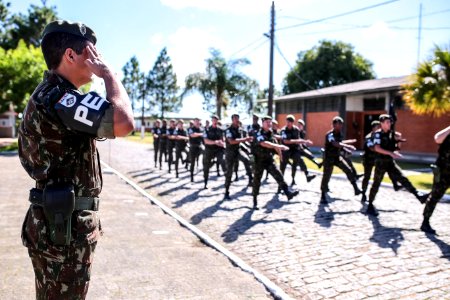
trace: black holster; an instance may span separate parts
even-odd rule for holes
[[[55,245],[62,246],[70,244],[71,236],[71,219],[75,206],[75,196],[73,184],[62,184],[58,183],[56,184],[46,185],[43,192],[43,210],[49,224],[50,238]]]

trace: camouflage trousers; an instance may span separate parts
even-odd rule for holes
[[[154,159],[155,167],[156,167],[158,159],[159,145],[159,139],[154,139],[154,144],[153,142],[154,150]]]
[[[375,199],[376,195],[378,191],[385,173],[387,172],[390,178],[396,181],[401,183],[403,187],[413,194],[417,194],[417,191],[411,183],[403,174],[400,168],[393,159],[377,159],[375,162],[375,169],[374,178],[372,186],[370,190],[369,199],[369,203],[372,203]]]
[[[42,207],[31,205],[25,218],[22,228],[22,242],[28,249],[35,275],[35,279],[36,299],[85,299],[89,285],[91,268],[94,253],[98,238],[101,234],[101,226],[96,212],[92,211],[77,211],[72,214],[72,237],[69,246],[56,246],[50,241],[48,228]]]
[[[203,157],[203,168],[204,178],[205,184],[208,180],[209,176],[209,171],[213,164],[212,162],[214,158],[216,158],[216,162],[221,165],[223,172],[226,173],[227,171],[227,167],[225,163],[224,156],[224,148],[218,147],[213,147],[215,148],[209,147],[208,149],[208,146],[205,150]]]
[[[159,138],[159,148],[160,152],[159,157],[159,163],[161,169],[162,167],[162,158],[164,155],[164,159],[166,162],[167,158],[167,138]]]
[[[291,171],[292,177],[294,180],[297,168],[297,167],[300,163],[300,160],[302,160],[300,156],[300,151],[298,150],[288,150],[282,152],[282,159],[280,165],[280,170],[283,175],[284,175],[286,167],[289,162],[290,159],[292,159],[292,166]]]
[[[334,166],[336,166],[342,170],[346,175],[348,179],[352,184],[356,182],[356,175],[353,171],[353,167],[349,161],[345,160],[342,156],[334,157],[325,157],[323,164],[323,175],[321,185],[321,189],[322,193],[328,192],[328,184],[331,178]]]
[[[281,172],[277,167],[272,157],[264,159],[258,158],[256,155],[255,160],[255,166],[253,184],[253,189],[252,191],[253,197],[255,200],[259,192],[262,177],[265,170],[276,180],[279,186],[283,191],[287,191],[288,187],[285,181]]]
[[[231,184],[232,174],[233,174],[233,170],[237,172],[238,170],[239,165],[239,161],[242,161],[245,167],[247,176],[252,177],[252,173],[250,165],[250,161],[248,157],[238,149],[236,150],[230,150],[226,151],[225,158],[226,163],[225,184],[225,190],[228,191]]]
[[[430,197],[429,197],[425,207],[423,213],[425,219],[429,219],[432,215],[436,206],[439,201],[444,195],[446,191],[450,186],[450,168],[438,168],[438,169],[434,171],[434,175],[432,189]]]

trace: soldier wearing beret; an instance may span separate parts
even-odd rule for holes
[[[288,115],[286,118],[287,125],[281,129],[281,139],[282,143],[288,147],[289,150],[283,151],[283,157],[281,161],[280,168],[283,175],[287,165],[290,159],[292,159],[292,182],[291,186],[295,184],[295,176],[298,165],[299,167],[301,157],[300,156],[300,149],[301,145],[306,144],[311,144],[311,141],[300,138],[300,131],[298,127],[294,125],[295,119],[294,115]],[[306,177],[308,182],[315,178],[315,175],[309,175],[306,168]]]
[[[282,152],[289,149],[287,146],[278,144],[275,142],[271,128],[272,117],[267,116],[262,119],[262,128],[257,132],[256,137],[255,160],[254,180],[253,187],[253,209],[257,210],[258,208],[257,199],[264,170],[267,170],[277,182],[289,200],[298,195],[299,191],[290,191],[280,171],[275,164],[273,157],[274,151],[282,158]]]
[[[189,154],[190,168],[190,172],[191,182],[194,182],[194,169],[199,156],[202,152],[202,142],[203,132],[200,126],[200,122],[199,118],[195,118],[193,124],[193,126],[188,129],[189,145]]]
[[[422,231],[432,234],[436,234],[436,231],[431,226],[429,222],[438,201],[442,198],[446,191],[450,186],[450,126],[449,126],[435,134],[434,138],[436,143],[440,144],[438,151],[438,157],[436,161],[434,170],[433,171],[434,175],[432,189],[430,197],[427,197],[427,201],[423,213],[424,218],[421,227]]]
[[[159,149],[159,139],[161,132],[161,127],[160,129],[161,124],[161,120],[159,119],[157,119],[154,124],[154,126],[152,129],[153,142],[154,150],[154,159],[155,169],[157,166],[158,157]]]
[[[204,187],[206,190],[209,177],[209,170],[213,164],[214,157],[216,160],[222,167],[223,172],[226,173],[226,167],[224,159],[224,155],[225,145],[223,138],[223,131],[218,125],[219,118],[215,114],[211,118],[211,123],[210,127],[205,130],[203,134],[203,138],[205,145],[205,150],[203,158],[204,185]]]
[[[347,162],[340,154],[340,150],[350,151],[354,151],[355,147],[350,144],[354,140],[343,140],[341,131],[344,122],[342,118],[337,116],[333,118],[332,123],[333,129],[327,132],[325,139],[325,148],[323,166],[323,175],[321,185],[321,189],[322,193],[321,198],[321,202],[327,202],[326,196],[328,191],[328,184],[331,177],[334,166],[336,166],[344,172],[354,188],[355,195],[361,194],[361,190],[357,187],[356,182],[357,179],[351,167]]]
[[[167,120],[165,119],[162,120],[162,125],[160,131],[159,141],[160,145],[160,152],[159,159],[160,171],[162,168],[162,158],[164,155],[164,162],[167,162],[167,145],[168,137]]]
[[[229,189],[231,182],[234,167],[238,163],[240,159],[243,160],[249,179],[249,184],[250,186],[253,178],[248,158],[240,153],[240,144],[253,139],[250,137],[245,137],[243,131],[239,125],[239,114],[233,114],[231,118],[233,123],[226,129],[225,134],[226,141],[225,158],[227,164],[225,178],[225,199],[231,199],[229,193]]]
[[[392,124],[390,115],[382,114],[379,118],[381,129],[375,132],[373,138],[374,150],[377,154],[375,162],[375,170],[373,183],[369,195],[369,204],[366,212],[371,215],[379,215],[373,204],[380,185],[386,171],[390,176],[390,177],[399,182],[423,204],[426,200],[427,195],[418,192],[408,179],[404,176],[401,169],[396,163],[394,159],[403,157],[396,149],[398,141],[401,141],[401,134],[397,132],[393,132],[391,129],[391,124]]]
[[[29,99],[19,131],[19,157],[24,168],[35,181],[35,187],[30,190],[30,206],[25,218],[22,229],[22,242],[28,249],[35,275],[36,299],[85,299],[88,290],[94,251],[101,232],[99,218],[97,214],[102,183],[100,165],[96,144],[97,138],[113,138],[117,136],[125,136],[133,130],[133,116],[128,96],[120,80],[104,62],[95,45],[97,39],[94,31],[82,23],[73,23],[61,20],[49,23],[43,31],[41,47],[48,69],[45,73],[43,81],[39,84]],[[103,79],[106,90],[106,99],[93,92],[85,94],[79,91],[80,87],[89,82],[94,74]]]

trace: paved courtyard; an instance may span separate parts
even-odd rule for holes
[[[179,179],[168,173],[166,165],[162,171],[154,167],[152,146],[130,142],[123,139],[98,143],[103,161],[120,171],[161,201],[268,277],[294,298],[308,297],[312,299],[400,299],[450,299],[450,238],[448,226],[450,207],[447,203],[439,203],[431,222],[440,236],[427,235],[419,230],[423,206],[411,195],[405,191],[395,192],[389,188],[381,188],[375,203],[381,214],[377,217],[367,216],[359,197],[353,196],[353,190],[348,181],[333,178],[330,183],[330,204],[319,204],[321,176],[307,184],[303,174],[297,173],[297,183],[301,193],[288,203],[283,195],[275,195],[277,185],[271,177],[262,187],[259,201],[261,209],[257,211],[251,210],[251,189],[246,187],[247,180],[242,169],[240,180],[233,183],[230,191],[232,200],[223,200],[224,186],[224,177],[217,178],[215,168],[210,173],[209,189],[203,190],[202,169],[195,176],[195,183],[190,183],[188,171],[182,168]]]

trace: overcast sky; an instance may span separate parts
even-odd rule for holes
[[[184,79],[189,73],[204,72],[205,60],[209,55],[208,49],[212,47],[219,49],[226,59],[245,57],[253,63],[242,71],[258,81],[262,89],[268,87],[269,41],[263,34],[269,32],[271,0],[130,0],[124,1],[90,0],[48,0],[46,5],[55,5],[60,18],[84,22],[96,32],[98,39],[98,47],[103,55],[116,71],[120,72],[125,63],[136,54],[143,71],[148,72],[163,47],[167,47],[180,85],[184,84]],[[417,63],[418,43],[419,7],[422,3],[422,23],[420,55],[421,61],[429,56],[434,45],[446,46],[450,45],[450,1],[440,0],[400,0],[396,1],[382,0],[276,0],[276,42],[287,61],[275,50],[274,84],[276,89],[281,90],[283,78],[295,62],[299,51],[310,49],[323,39],[344,41],[353,45],[355,50],[373,63],[373,68],[378,78],[406,75],[412,73]],[[199,115],[201,96],[187,98],[180,114],[186,116]],[[10,7],[13,12],[25,12],[31,4],[40,4],[40,1],[13,0]],[[309,22],[369,7],[376,7],[323,21]]]

